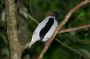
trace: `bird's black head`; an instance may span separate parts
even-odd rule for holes
[[[47,12],[47,15],[45,16],[54,16],[56,20],[59,20],[59,12],[55,11],[51,11]]]

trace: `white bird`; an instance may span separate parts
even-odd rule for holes
[[[37,41],[40,41],[45,42],[51,37],[55,30],[58,26],[58,22],[59,14],[55,11],[49,11],[47,16],[46,17],[37,27],[34,32],[32,36],[31,42],[27,44],[27,47],[29,47],[29,49],[32,45],[33,44]]]

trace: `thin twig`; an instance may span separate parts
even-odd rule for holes
[[[65,17],[63,21],[59,24],[59,26],[56,30],[51,37],[51,39],[50,37],[46,44],[44,48],[38,58],[38,59],[42,59],[43,56],[47,50],[51,43],[55,37],[56,35],[59,31],[64,25],[68,20],[71,15],[78,9],[82,6],[83,6],[90,2],[90,1],[87,0],[83,1],[77,5],[72,9],[71,9]]]
[[[82,56],[82,54],[78,51],[75,49],[74,49],[67,45],[61,42],[60,40],[56,39],[55,40],[61,44],[63,46],[69,49],[69,50],[74,52],[77,53],[77,54]]]
[[[60,31],[59,34],[62,33],[70,32],[74,31],[85,28],[89,28],[90,26],[90,24],[87,25],[79,26],[73,28],[65,29]]]
[[[23,15],[24,17],[28,19],[29,18],[37,24],[39,24],[39,22],[30,15],[25,7],[24,7],[20,9],[19,13]]]
[[[39,22],[31,16],[28,14],[29,18],[35,22],[37,24],[39,24]]]
[[[33,15],[32,4],[32,0],[30,0],[30,10]]]
[[[59,40],[58,39],[54,39],[63,46],[67,48],[71,51],[74,52],[80,56],[82,56],[86,58],[88,58],[86,56],[79,51],[75,49],[74,49],[71,47],[65,44]],[[79,58],[80,58],[80,57],[79,56]]]

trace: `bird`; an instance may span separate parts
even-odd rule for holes
[[[51,37],[58,26],[58,22],[59,18],[58,20],[59,16],[59,13],[56,11],[50,11],[48,12],[47,13],[45,19],[40,23],[39,24],[36,28],[34,32],[33,33],[32,37],[31,42],[29,42],[26,46],[30,48],[34,43],[38,41],[47,42],[50,37]]]

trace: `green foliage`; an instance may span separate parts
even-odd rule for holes
[[[45,54],[43,58],[44,59],[90,59],[90,28],[87,28],[83,29],[76,31],[68,33],[60,34],[59,34],[55,37],[63,43],[63,44],[60,43],[54,40],[54,41],[49,48]],[[21,0],[21,1],[23,4],[27,9],[29,14],[33,17],[39,22],[41,22],[45,17],[45,13],[46,15],[47,11],[53,10],[57,10],[60,14],[60,20],[63,20],[65,15],[66,15],[69,10],[82,1],[83,0]],[[74,27],[81,25],[88,24],[90,24],[90,6],[89,4],[85,6],[76,11],[70,18],[68,22],[65,26],[64,29]],[[29,18],[27,19],[25,19],[25,20],[28,25],[30,37],[30,39],[32,35],[35,28],[36,28],[37,24]],[[34,52],[30,55],[38,56],[36,55],[39,55],[43,48],[43,46],[40,46],[43,44],[39,45],[41,44],[35,44],[31,50],[32,51]],[[3,45],[6,43],[3,43],[3,39],[1,35],[3,35],[4,36],[5,35],[5,31],[4,30],[4,35],[3,32],[3,28],[2,30],[1,28],[2,26],[4,29],[5,30],[7,30],[6,29],[5,25],[6,26],[5,24],[7,23],[2,23],[0,20],[0,31],[1,29],[2,31],[0,33],[0,46],[1,44]],[[0,10],[4,9],[3,8],[2,0],[0,0]],[[81,55],[76,52],[79,52],[83,55]],[[69,47],[64,46],[66,45],[69,46]],[[71,50],[73,49],[77,51],[75,51]],[[65,45],[63,45],[64,43]],[[0,12],[1,13],[1,10]],[[1,14],[0,15],[1,17]]]

